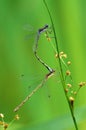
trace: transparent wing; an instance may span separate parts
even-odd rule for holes
[[[31,32],[32,31],[33,33],[34,29],[33,26],[32,26],[29,24],[25,24],[23,27],[23,29]]]
[[[35,37],[36,33],[36,30],[35,32],[34,27],[29,24],[25,24],[23,27],[23,31],[24,30],[26,34],[24,39],[27,40],[32,38]]]

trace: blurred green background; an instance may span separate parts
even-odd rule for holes
[[[36,33],[37,29],[45,25],[46,24],[50,24],[50,20],[47,12],[42,0],[34,0],[36,1],[30,0],[0,0],[0,113],[3,113],[5,116],[5,121],[10,122],[13,118],[15,114],[12,110],[38,85],[43,78],[46,73],[47,75],[47,70],[38,62],[33,53],[33,46],[35,38],[34,34],[30,39],[24,37],[29,34],[33,32],[28,31],[28,26],[33,27]],[[57,67],[57,62],[55,58],[54,52],[52,48],[46,40],[44,36],[41,36],[39,43],[39,54],[42,59],[53,68],[56,70],[56,74],[52,78],[48,80],[44,87],[34,94],[30,100],[19,110],[18,114],[20,115],[20,119],[14,126],[10,126],[9,130],[10,129],[19,129],[24,130],[22,129],[39,130],[46,129],[55,130],[74,130],[74,126],[72,120],[68,106],[61,84],[62,83],[58,83],[59,79]],[[46,0],[52,15],[58,39],[60,50],[68,54],[68,59],[72,61],[71,70],[72,75],[76,88],[80,81],[86,81],[86,62],[85,58],[86,54],[86,2],[83,0],[52,0]],[[86,87],[83,87],[78,94],[75,105],[76,110],[75,111],[78,124],[80,130],[85,130],[86,126],[86,100],[85,102],[86,96]],[[50,98],[47,97],[50,93]],[[27,28],[25,31],[25,26]]]

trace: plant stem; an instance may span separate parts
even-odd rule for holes
[[[66,86],[63,74],[63,71],[60,58],[58,54],[58,60],[60,71],[60,75],[61,81],[65,95],[66,98],[70,109],[71,114],[74,124],[76,130],[78,130],[78,128],[76,120],[74,114],[73,109],[70,103],[69,98],[67,95],[67,94],[65,90]],[[52,17],[49,9],[45,0],[43,0],[45,6],[49,15],[51,22],[52,26],[55,39],[56,47],[56,49],[59,55],[59,49],[58,42],[56,34],[54,25]]]

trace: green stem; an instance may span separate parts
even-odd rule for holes
[[[70,109],[71,114],[74,124],[76,130],[78,130],[78,128],[76,120],[74,114],[73,109],[70,103],[69,98],[67,95],[66,91],[65,90],[66,86],[63,74],[63,71],[61,63],[60,57],[58,57],[58,61],[60,69],[60,75],[61,81],[65,95],[66,98]],[[59,55],[59,50],[57,38],[54,25],[52,17],[49,9],[45,0],[43,0],[45,6],[48,12],[51,22],[52,26],[55,39],[56,47],[56,48]]]

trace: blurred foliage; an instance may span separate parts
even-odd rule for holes
[[[33,53],[33,47],[35,36],[33,36],[29,39],[25,39],[25,36],[31,33],[27,30],[23,30],[25,25],[30,25],[36,30],[41,27],[45,25],[46,23],[50,24],[50,20],[42,0],[34,0],[36,1],[28,0],[14,0],[16,1],[8,0],[1,0],[0,3],[0,113],[4,113],[5,117],[8,122],[12,119],[15,114],[13,110],[17,104],[18,105],[38,83],[37,81],[44,78],[42,77],[47,74],[47,70],[37,61]],[[59,43],[60,50],[66,52],[69,59],[72,63],[71,67],[71,71],[74,81],[75,85],[75,89],[80,81],[86,81],[86,68],[85,70],[86,62],[85,58],[86,54],[86,35],[86,2],[83,0],[71,0],[73,1],[68,0],[64,1],[65,0],[46,0],[51,11],[57,34]],[[42,127],[37,128],[37,130],[47,129],[54,129],[54,130],[58,129],[62,130],[63,128],[59,128],[64,122],[61,117],[64,116],[65,124],[73,121],[70,116],[70,112],[65,97],[61,84],[62,83],[58,83],[59,77],[57,67],[57,62],[55,58],[53,49],[42,35],[39,44],[39,54],[44,61],[56,70],[56,75],[49,80],[44,87],[37,92],[21,109],[18,113],[19,113],[20,117],[19,123],[21,127],[26,125],[30,126],[31,125],[40,124],[59,117],[56,121],[55,126],[50,127],[54,121],[49,123],[50,126],[42,125]],[[80,91],[77,97],[76,103],[75,104],[77,109],[86,105],[85,99],[86,97],[86,89],[84,86]],[[85,130],[86,125],[85,122],[80,124],[81,120],[79,125],[81,129]],[[76,110],[77,120],[82,115]],[[68,130],[73,130],[73,125],[69,126]],[[65,114],[67,114],[71,118],[66,119]],[[38,80],[34,81],[34,77],[38,77]],[[49,100],[48,96],[48,92],[51,96]],[[31,90],[29,90],[28,86],[31,86]],[[59,120],[60,122],[58,126]],[[80,111],[82,113],[84,112]]]

